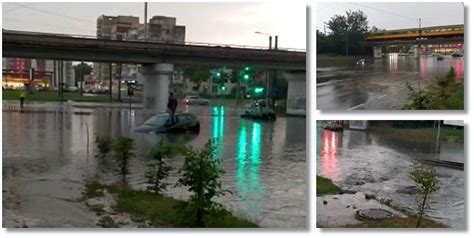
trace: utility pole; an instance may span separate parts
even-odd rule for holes
[[[147,10],[148,6],[147,2],[145,2],[144,9],[144,39],[145,43],[147,40],[148,34],[148,30],[147,21],[148,23],[147,14]]]
[[[109,95],[110,93],[109,98],[110,102],[112,102],[112,63],[109,63]]]
[[[84,78],[84,74],[83,70],[79,67],[80,73],[80,94],[81,98],[83,94],[83,88]],[[80,65],[82,67],[84,63],[83,60]],[[78,67],[77,65],[76,67]]]
[[[120,63],[116,66],[118,66],[118,101],[121,102],[121,80],[122,68],[122,64]]]
[[[421,18],[418,19],[419,27],[419,35],[421,38],[421,32],[422,34],[421,29]]]
[[[276,87],[277,75],[277,71],[275,70],[273,70],[272,84],[271,83],[272,87],[268,91],[270,91],[271,90],[271,94],[272,98],[271,108],[273,109],[275,108],[276,92]],[[275,41],[274,50],[278,50],[278,35],[275,35]],[[268,94],[268,92],[267,91],[267,96]]]

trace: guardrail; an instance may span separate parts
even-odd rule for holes
[[[118,40],[114,39],[98,38],[95,36],[90,35],[68,34],[63,34],[40,32],[33,32],[25,31],[9,30],[3,29],[2,33],[14,33],[26,35],[34,35],[36,36],[41,35],[59,37],[80,38],[85,39],[108,40],[117,41],[140,42],[153,43],[164,44],[183,45],[196,46],[215,47],[232,48],[245,49],[266,50],[271,50],[267,47],[246,45],[226,44],[215,43],[195,42],[186,42],[182,43],[162,41],[147,41],[139,39],[132,39]],[[278,48],[276,51],[304,52],[306,52],[306,49],[288,48]],[[276,49],[270,49],[273,51]]]

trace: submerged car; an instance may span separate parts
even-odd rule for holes
[[[253,103],[245,110],[244,114],[241,115],[242,118],[260,119],[267,120],[274,120],[276,119],[276,115],[273,109],[269,108],[265,100],[258,100]]]
[[[178,112],[175,115],[176,122],[173,125],[171,122],[168,113],[161,113],[153,116],[144,122],[141,126],[138,127],[133,131],[138,132],[148,133],[151,132],[159,133],[174,132],[184,132],[199,133],[200,129],[200,125],[199,121],[196,116],[190,113]]]
[[[185,100],[183,100],[186,105],[192,105],[196,104],[201,105],[207,105],[209,104],[209,100],[203,98],[198,96],[188,96],[183,99]]]

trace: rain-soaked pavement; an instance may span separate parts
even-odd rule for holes
[[[374,60],[373,64],[366,64],[357,66],[355,62],[347,63],[330,67],[322,67],[317,69],[317,109],[322,110],[376,110],[399,109],[405,104],[408,92],[404,82],[408,82],[415,87],[425,87],[437,77],[444,75],[449,71],[451,66],[455,69],[457,81],[462,81],[464,77],[464,58],[459,58],[448,56],[443,60],[439,60],[435,57],[429,56],[422,56],[418,59],[408,56],[400,56],[397,54],[391,54],[386,58]]]
[[[95,152],[94,143],[95,135],[109,135],[115,138],[121,135],[134,137],[136,144],[136,156],[130,163],[131,174],[127,177],[129,184],[137,188],[144,188],[145,158],[151,148],[161,137],[172,142],[180,142],[184,140],[192,146],[202,146],[211,138],[217,138],[217,154],[222,156],[222,167],[225,171],[222,180],[224,188],[233,192],[216,200],[237,215],[251,220],[264,227],[277,227],[302,228],[306,226],[306,182],[305,118],[279,118],[274,122],[265,122],[239,119],[237,110],[225,106],[211,107],[193,106],[185,109],[198,115],[201,125],[201,132],[197,135],[167,135],[143,134],[132,132],[131,128],[140,125],[145,119],[139,109],[131,116],[128,110],[112,109],[74,109],[68,113],[62,113],[54,102],[36,106],[35,112],[25,112],[3,111],[3,192],[3,227],[95,227],[97,217],[85,206],[81,196],[86,179],[98,176],[103,182],[112,183],[120,178],[115,172],[115,164],[111,161],[99,161],[93,156]],[[169,186],[168,195],[181,199],[186,199],[188,195],[184,189]],[[176,158],[166,161],[177,169],[182,165],[183,159]],[[170,177],[171,184],[177,180],[176,169]],[[12,108],[4,102],[4,108]]]
[[[435,154],[433,149],[436,142],[432,142],[408,143],[390,138],[390,133],[350,130],[345,130],[341,132],[336,132],[320,129],[318,133],[317,144],[317,174],[330,179],[346,189],[376,195],[379,199],[390,199],[393,205],[414,212],[416,205],[416,194],[414,193],[413,182],[409,179],[408,174],[414,162],[418,159],[447,160],[463,163],[464,159],[464,150],[463,144],[450,141],[442,141],[440,154]],[[465,194],[464,171],[439,166],[435,166],[440,184],[440,190],[433,194],[427,215],[434,220],[455,228],[463,228],[465,224]]]

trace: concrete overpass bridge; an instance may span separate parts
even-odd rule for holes
[[[374,58],[382,58],[382,52],[381,47],[384,46],[412,45],[414,51],[415,57],[418,57],[419,50],[419,46],[424,45],[458,44],[464,43],[464,25],[460,24],[461,25],[451,25],[415,28],[390,30],[371,33],[366,37],[367,45],[372,46],[374,50]]]
[[[286,49],[274,50],[245,46],[218,45],[185,43],[165,43],[101,39],[79,36],[51,34],[47,33],[2,30],[3,40],[3,57],[31,58],[76,61],[143,64],[144,85],[144,109],[151,113],[165,112],[169,86],[169,80],[174,69],[174,65],[201,65],[239,67],[251,65],[255,68],[270,70],[283,70],[289,83],[298,82],[305,82],[306,60],[306,52]],[[292,92],[288,91],[289,99],[300,92]]]

